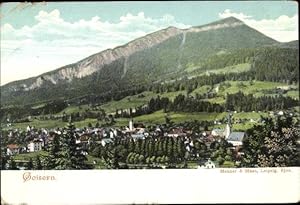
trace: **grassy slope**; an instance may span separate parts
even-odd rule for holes
[[[176,123],[187,121],[192,121],[196,120],[201,121],[210,121],[219,120],[226,117],[227,113],[210,113],[202,112],[188,113],[180,112],[174,113],[176,112],[170,112],[168,114],[172,121]],[[29,124],[37,128],[50,128],[61,127],[66,126],[67,122],[62,122],[58,120],[53,120],[41,121],[35,120],[30,123],[14,123],[12,127],[24,130]],[[147,125],[152,125],[160,123],[165,123],[165,118],[166,114],[161,110],[151,114],[139,116],[134,118],[134,122],[141,122]],[[252,119],[256,120],[260,118],[260,115],[267,116],[267,113],[242,112],[243,113],[238,113],[234,114],[233,118],[248,119]],[[90,123],[95,126],[97,119],[86,119],[82,121],[74,122],[75,126],[80,128],[85,127]],[[127,126],[129,119],[127,118],[117,118],[114,126],[119,127],[123,126]],[[241,125],[234,125],[236,126],[240,126],[239,128],[247,127],[247,125]],[[252,124],[254,123],[249,123]]]
[[[214,103],[218,103],[220,104],[225,103],[225,97],[227,93],[230,94],[236,93],[240,91],[241,91],[245,94],[252,94],[257,97],[266,95],[262,92],[268,90],[272,90],[279,86],[283,86],[288,84],[274,82],[258,81],[253,81],[253,85],[250,85],[250,81],[242,81],[242,82],[244,86],[239,86],[240,81],[225,81],[225,83],[229,83],[231,85],[228,87],[224,87],[222,90],[221,87],[217,93],[217,97],[216,98],[208,99],[206,100]],[[215,88],[221,84],[218,84],[213,87]],[[293,94],[295,93],[290,93]],[[275,94],[270,94],[273,95]]]
[[[62,127],[66,125],[67,124],[63,122],[58,120],[34,120],[31,122],[17,123],[13,123],[13,127],[16,128],[24,130],[29,125],[33,126],[37,128],[51,128]]]
[[[179,112],[181,113],[170,112],[168,114],[171,120],[176,123],[187,121],[195,121],[193,120],[203,121],[207,120],[208,121],[220,120],[228,115],[226,114],[228,113],[208,113],[204,112],[192,113],[187,113]],[[165,119],[166,113],[165,113],[161,110],[162,111],[158,111],[151,114],[135,117],[134,120],[136,122],[142,122],[148,125],[152,125],[160,123],[165,123]],[[265,117],[269,115],[268,114],[263,112],[259,113],[251,112],[243,112],[239,113],[234,113],[233,118],[247,119],[249,120],[251,119],[256,120],[260,119],[261,115]],[[244,130],[253,126],[255,124],[250,122],[246,122],[245,124],[236,124],[235,123],[234,128],[240,130],[240,129]],[[127,126],[128,124],[128,119],[124,118],[118,118],[117,121],[116,126]],[[225,126],[223,125],[217,125],[223,127]]]
[[[244,92],[246,94],[252,94],[258,97],[264,95],[263,91],[275,89],[278,86],[282,86],[287,84],[281,83],[271,82],[253,81],[252,86],[249,81],[243,81],[243,86],[240,86],[240,81],[225,81],[224,83],[230,84],[229,88],[224,85],[222,89],[219,84],[214,85],[212,92],[216,92],[216,87],[220,87],[216,97],[211,99],[204,99],[209,102],[223,104],[225,101],[225,97],[227,93],[231,94],[240,91]],[[143,92],[143,93],[131,96],[128,96],[118,101],[111,101],[100,106],[107,114],[114,113],[116,109],[124,109],[138,107],[147,104],[151,98],[155,98],[159,95],[162,97],[168,97],[171,101],[180,94],[186,95],[186,91],[169,92],[160,94],[148,91]],[[216,119],[220,119],[224,117],[225,113],[218,114],[214,113],[177,113],[171,112],[169,114],[172,120],[177,123],[182,121],[201,120],[206,120],[210,121]],[[14,129],[15,128],[25,129],[30,124],[38,128],[47,128],[62,127],[67,124],[58,120],[46,120],[44,121],[34,120],[30,123],[17,123],[13,124]],[[165,123],[165,113],[159,111],[148,115],[139,116],[135,118],[135,121],[145,122],[146,124]],[[246,63],[228,67],[215,69],[208,71],[211,73],[234,72],[241,72],[249,70],[250,65]],[[90,107],[88,105],[83,105],[79,106],[72,106],[68,107],[59,113],[57,114],[61,114],[64,112],[68,114],[78,112],[83,112]],[[194,90],[190,95],[195,96],[198,94],[204,94],[211,90],[211,86],[203,86]],[[258,119],[260,115],[257,113],[237,113],[234,117]],[[96,119],[86,119],[75,123],[75,127],[84,127],[91,123],[94,125],[97,121]],[[124,126],[128,124],[128,119],[120,118],[115,120],[117,121],[116,126]],[[299,99],[299,91],[288,91],[284,96],[290,96]],[[45,104],[37,104],[34,108],[42,107]],[[189,69],[193,70],[194,65],[190,65]],[[247,127],[247,125],[242,125],[242,127]],[[204,71],[201,75],[206,74]],[[267,95],[273,95],[272,93]]]
[[[147,104],[150,100],[151,98],[155,98],[159,95],[162,97],[167,97],[172,100],[177,96],[177,95],[187,93],[184,91],[172,92],[160,94],[155,93],[147,91],[140,94],[131,96],[128,96],[118,101],[112,101],[101,106],[101,108],[105,110],[108,113],[114,113],[116,109],[123,109],[132,108]],[[138,97],[142,95],[144,95],[144,97]]]
[[[229,66],[227,66],[223,68],[219,68],[213,69],[198,75],[194,75],[193,77],[200,76],[210,73],[218,74],[227,73],[235,73],[249,71],[251,67],[252,66],[248,63],[243,63],[245,64],[240,64]],[[188,67],[186,69],[187,72],[191,72],[199,68],[200,66],[195,65],[191,64],[192,65],[188,65]]]
[[[30,122],[18,123],[13,123],[13,128],[22,129],[20,130],[25,130],[28,125],[34,126],[36,128],[46,128],[50,129],[52,128],[63,127],[67,125],[67,122],[63,122],[60,120],[34,120]],[[97,119],[89,119],[89,118],[82,121],[74,122],[75,127],[88,127],[86,126],[90,123],[92,123],[92,125],[95,125],[97,121]],[[6,129],[8,128],[4,128],[2,129]]]
[[[259,96],[263,95],[263,90],[270,90],[275,88],[278,86],[287,85],[283,83],[270,82],[254,81],[252,86],[249,81],[243,81],[244,86],[239,88],[239,81],[225,81],[231,85],[223,89],[219,89],[219,92],[217,93],[217,97],[210,99],[205,99],[208,101],[221,104],[225,102],[225,97],[226,93],[235,93],[240,90],[247,94],[254,94],[255,96]],[[173,100],[177,95],[182,94],[186,94],[186,91],[171,92],[167,93],[159,94],[147,91],[140,94],[132,96],[128,96],[118,101],[113,101],[105,104],[101,106],[107,113],[114,113],[116,109],[135,107],[140,106],[146,104],[153,97],[154,99],[158,95],[164,97],[168,97]],[[219,119],[225,116],[223,113],[216,116],[216,113],[175,113],[173,112],[169,114],[171,118],[174,122],[178,122],[192,120],[214,120],[215,118]],[[165,122],[165,115],[161,110],[152,114],[136,117],[135,121],[140,121],[148,124],[163,123]],[[48,128],[61,127],[66,125],[66,123],[61,121],[53,120],[48,120],[42,121],[34,120],[30,124],[38,128]],[[79,106],[71,106],[62,111],[60,114],[63,112],[69,113],[76,112],[82,112],[90,106],[87,105]],[[256,119],[260,116],[258,113],[238,113],[234,115],[237,117],[250,119],[251,118]],[[75,127],[83,127],[88,125],[88,123],[92,123],[93,125],[98,121],[95,119],[86,119],[86,120],[75,122]],[[197,94],[203,94],[210,90],[210,86],[203,86],[194,90],[191,95],[195,96]],[[117,121],[116,126],[124,126],[128,124],[128,119],[121,118],[116,120]],[[14,128],[25,129],[29,123],[15,123],[13,126]],[[298,98],[299,91],[289,91],[286,95],[297,98]],[[215,85],[214,88],[215,88],[219,85]]]
[[[299,91],[293,90],[294,91],[289,91],[284,95],[289,96],[291,96],[289,97],[295,98],[299,100]]]

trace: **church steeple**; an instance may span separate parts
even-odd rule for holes
[[[129,130],[132,131],[133,131],[133,119],[131,118],[129,122]]]
[[[232,113],[229,112],[227,116],[227,122],[226,127],[224,131],[225,140],[226,139],[229,137],[229,136],[231,132],[231,125],[232,127],[231,123],[231,119]]]

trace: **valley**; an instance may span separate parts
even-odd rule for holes
[[[280,43],[259,32],[232,16],[206,25],[184,29],[170,27],[147,35],[120,46],[97,53],[73,64],[67,65],[42,75],[14,82],[1,86],[1,108],[0,112],[1,130],[1,137],[5,142],[2,148],[11,161],[2,166],[12,166],[13,160],[31,167],[33,157],[40,164],[39,169],[59,169],[74,168],[57,166],[55,156],[65,160],[61,149],[70,149],[78,146],[78,163],[75,168],[90,169],[147,168],[194,168],[206,166],[229,167],[242,167],[265,166],[268,161],[268,166],[278,166],[277,162],[269,162],[266,156],[252,150],[265,150],[264,144],[268,143],[270,138],[290,133],[289,143],[297,147],[296,141],[299,137],[299,54],[298,41]],[[300,162],[289,160],[291,167]],[[84,164],[80,157],[85,158],[88,164]],[[280,141],[280,146],[284,146],[285,142]]]
[[[4,122],[1,125],[3,129],[7,129],[16,128],[25,130],[25,128],[29,125],[39,128],[54,128],[66,125],[66,123],[62,122],[61,115],[66,114],[70,115],[77,113],[81,114],[90,110],[95,113],[102,109],[108,115],[115,115],[116,110],[124,110],[135,109],[141,106],[147,106],[151,98],[155,98],[158,96],[167,98],[173,101],[175,97],[181,94],[187,96],[187,91],[185,90],[178,90],[180,91],[166,92],[161,92],[157,93],[152,91],[145,91],[138,94],[125,97],[119,100],[115,100],[99,105],[96,104],[70,105],[59,112],[48,115],[36,115],[24,117],[29,120],[27,122],[13,123],[8,127]],[[299,100],[298,89],[298,85],[289,85],[284,83],[260,81],[225,81],[211,86],[205,85],[191,91],[188,96],[195,97],[198,95],[204,95],[208,93],[215,93],[215,96],[202,99],[200,100],[223,105],[226,100],[226,94],[233,94],[241,91],[245,94],[251,94],[257,97],[266,95],[267,96],[279,96],[278,87],[291,87],[284,94],[280,93],[280,95],[298,100]],[[181,122],[198,120],[199,121],[213,121],[222,119],[226,116],[226,112],[217,113],[203,112],[199,113],[195,112],[164,112],[160,110],[152,114],[146,114],[132,118],[136,121],[149,125],[160,124],[165,122],[165,115],[168,113],[173,121],[177,123]],[[269,112],[265,111],[242,112],[244,111],[234,114],[234,117],[250,120],[251,119],[258,121],[261,115],[265,117],[269,116]],[[89,118],[76,122],[75,121],[75,126],[81,128],[85,127],[90,123],[95,124],[104,122],[96,118]],[[129,118],[116,118],[116,127],[127,126]],[[246,123],[242,124],[234,124],[238,129],[244,131],[253,126],[255,123]],[[32,105],[31,109],[41,109],[47,104],[44,103]]]

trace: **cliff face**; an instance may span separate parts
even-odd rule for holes
[[[7,84],[1,87],[1,102],[4,104],[13,104],[31,103],[39,101],[46,101],[57,98],[68,99],[91,95],[102,95],[103,93],[120,91],[125,89],[129,89],[133,86],[151,84],[155,82],[161,82],[170,78],[181,78],[186,74],[186,70],[189,64],[199,65],[205,59],[220,52],[229,52],[235,49],[260,47],[267,45],[272,45],[277,42],[272,39],[249,27],[239,20],[234,18],[228,18],[201,26],[192,27],[187,29],[179,29],[174,27],[170,27],[150,34],[113,49],[108,49],[90,56],[80,61],[43,74],[39,76],[13,82]]]
[[[186,33],[196,33],[200,32],[220,29],[230,27],[234,27],[242,25],[244,23],[234,18],[228,18],[227,20],[223,20],[210,24],[199,27],[194,27],[187,29],[182,30],[174,27],[170,27],[150,34],[132,41],[125,45],[112,49],[108,49],[101,52],[93,55],[76,63],[68,65],[48,73],[46,73],[34,78],[30,81],[23,80],[18,83],[10,86],[9,89],[11,91],[21,91],[19,90],[27,91],[35,89],[41,87],[46,81],[51,83],[55,85],[56,84],[62,81],[66,81],[70,82],[75,78],[82,78],[90,75],[102,69],[104,65],[107,65],[121,58],[127,58],[131,55],[142,50],[152,47],[163,42],[171,37],[181,34],[183,35],[183,39],[185,40]]]
[[[52,84],[56,84],[62,81],[71,81],[75,78],[82,78],[100,70],[104,67],[103,66],[111,63],[116,60],[124,57],[125,58],[137,52],[154,46],[161,43],[166,40],[173,36],[178,35],[184,31],[174,27],[169,27],[169,28],[147,35],[143,37],[130,42],[128,44],[112,49],[108,49],[99,53],[93,55],[76,63],[69,65],[63,67],[51,72],[42,75],[37,77],[33,82],[27,83],[25,82],[11,87],[10,90],[24,90],[26,91],[41,87],[45,81],[51,82]]]

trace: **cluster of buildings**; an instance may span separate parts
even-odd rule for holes
[[[155,137],[171,137],[175,138],[180,137],[184,138],[185,147],[187,152],[189,152],[193,149],[195,140],[200,140],[209,146],[213,142],[222,138],[232,144],[234,149],[238,150],[242,147],[245,134],[244,132],[236,132],[232,131],[231,120],[231,115],[228,115],[227,124],[225,129],[219,129],[217,128],[210,131],[205,131],[195,137],[193,132],[182,127],[175,127],[166,129],[164,126],[158,126],[151,130],[146,129],[142,123],[134,123],[132,119],[129,120],[129,125],[122,129],[116,128],[86,128],[82,129],[78,128],[75,129],[76,143],[82,144],[84,152],[84,154],[87,154],[88,147],[92,140],[97,143],[103,146],[113,142],[115,137],[130,137],[135,141],[139,139],[144,139],[150,136]],[[13,155],[21,153],[42,151],[53,139],[56,135],[60,135],[64,130],[60,128],[48,130],[44,129],[38,130],[32,127],[28,126],[26,132],[26,137],[28,140],[26,145],[11,144],[7,145],[7,155]],[[210,159],[201,166],[208,168],[214,168],[215,166]],[[13,137],[16,133],[15,134],[12,130],[7,137]]]

